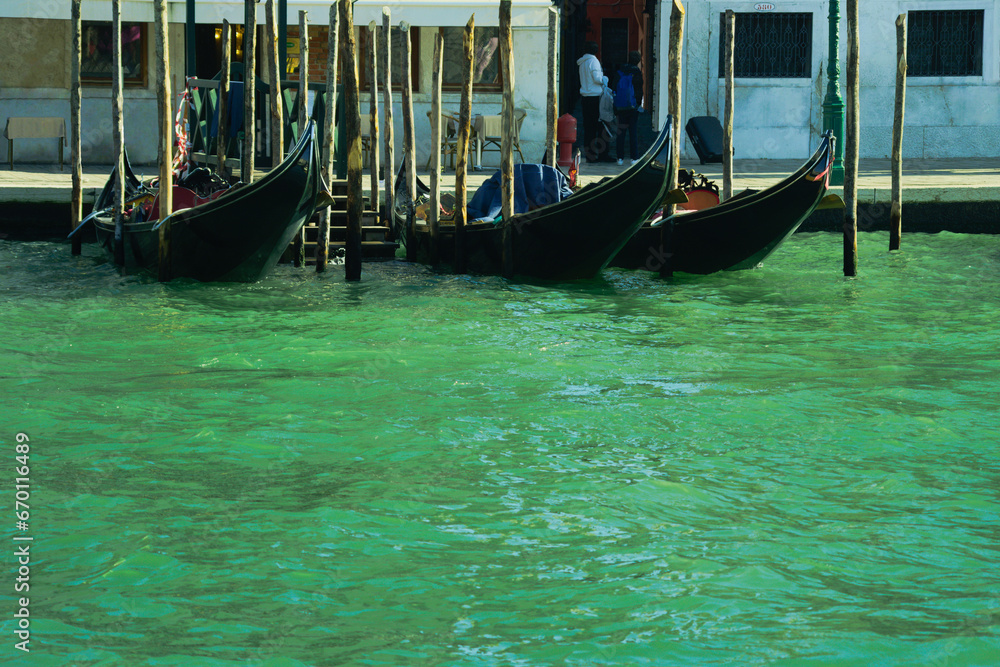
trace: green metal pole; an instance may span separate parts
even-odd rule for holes
[[[830,178],[830,184],[841,186],[844,182],[844,173],[843,158],[845,123],[844,118],[844,110],[845,106],[840,89],[839,31],[840,23],[840,0],[830,0],[829,27],[829,60],[827,72],[828,78],[826,96],[822,104],[823,114],[823,124],[824,132],[832,129],[836,137],[835,152],[835,161],[832,168]]]
[[[286,79],[287,73],[287,0],[277,0],[278,27],[278,43],[279,53],[278,57],[279,63],[278,69],[279,73],[279,79]]]
[[[196,27],[195,0],[187,0],[186,5],[186,30],[185,34],[186,44],[186,75],[190,77],[197,77],[196,50],[196,42],[195,33]]]

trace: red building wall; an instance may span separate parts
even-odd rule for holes
[[[644,23],[642,11],[645,5],[645,0],[587,0],[587,16],[589,24],[587,39],[602,45],[602,52],[599,54],[603,64],[612,54],[604,54],[604,38],[612,36],[602,34],[605,26],[611,27],[611,22],[617,19],[627,21],[627,47],[624,51],[638,50],[643,51],[643,45],[640,34]],[[621,65],[621,61],[606,64]]]
[[[640,67],[644,75],[644,96],[649,100],[653,80],[651,54],[647,53],[648,49],[647,31],[653,29],[648,15],[642,13],[647,4],[647,0],[587,0],[586,5],[588,28],[586,35],[586,41],[594,41],[601,45],[600,58],[606,74],[611,78],[612,68],[625,64],[628,51],[638,50],[642,55]],[[618,41],[614,35],[606,34],[606,29],[614,29],[623,25],[627,27],[627,40]],[[618,53],[605,53],[609,42],[619,45]]]

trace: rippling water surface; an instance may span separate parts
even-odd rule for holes
[[[588,283],[535,285],[444,275],[401,263],[367,265],[361,284],[345,284],[340,268],[322,276],[286,267],[257,285],[208,285],[119,276],[92,247],[74,259],[63,245],[0,242],[0,306],[4,327],[0,398],[9,460],[8,503],[13,505],[13,436],[19,430],[31,435],[32,665],[415,665],[996,664],[1000,653],[1000,465],[997,457],[1000,320],[1000,240],[992,236],[908,235],[901,253],[888,254],[884,236],[862,235],[860,278],[842,278],[839,236],[799,233],[760,270],[664,280],[642,273],[611,271]],[[12,656],[15,558],[8,555],[3,633]]]

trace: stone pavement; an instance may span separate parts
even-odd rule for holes
[[[967,159],[927,159],[906,161],[903,165],[903,203],[912,202],[1000,201],[1000,159],[971,158]],[[804,160],[734,160],[734,193],[747,188],[763,189],[778,182],[799,168]],[[886,159],[860,160],[859,168],[858,203],[879,203],[891,201],[890,161]],[[586,183],[617,174],[628,167],[612,163],[581,164],[581,181]],[[722,164],[702,164],[696,160],[681,159],[681,167],[704,175],[722,188]],[[486,171],[469,173],[469,182],[478,185],[495,171],[495,167]],[[830,191],[842,195],[843,187],[832,187]],[[450,184],[454,175],[446,171],[446,182]]]
[[[966,159],[926,159],[905,161],[903,165],[904,203],[989,201],[1000,202],[1000,158],[970,158]],[[69,168],[60,171],[58,165],[40,164],[16,164],[13,172],[6,166],[0,170],[0,205],[14,202],[49,204],[69,204],[72,182]],[[734,160],[734,192],[749,188],[762,189],[776,183],[802,165],[799,160]],[[883,203],[889,201],[891,181],[889,159],[867,159],[859,163],[858,203]],[[111,165],[85,165],[83,169],[84,203],[89,204],[106,181]],[[627,167],[611,163],[581,164],[581,182],[587,183],[618,174]],[[681,160],[681,166],[703,174],[721,186],[721,164],[700,165],[697,160]],[[486,166],[483,171],[469,171],[468,176],[469,189],[473,190],[495,172],[497,166]],[[156,166],[134,166],[136,173],[151,178],[156,175]],[[454,173],[446,169],[442,175],[442,188],[453,188]],[[426,182],[428,174],[423,170],[420,177]],[[841,193],[843,188],[835,187],[831,191]],[[365,178],[366,190],[370,179]]]
[[[905,161],[903,167],[904,230],[932,232],[941,231],[1000,233],[1000,159],[973,158],[969,159],[926,159]],[[15,169],[0,168],[0,222],[7,233],[30,232],[36,226],[52,226],[56,218],[61,219],[56,228],[62,229],[62,219],[67,216],[72,183],[69,168],[61,171],[57,165],[39,164],[15,164]],[[858,188],[859,229],[887,228],[891,186],[890,162],[886,159],[861,160]],[[735,160],[734,165],[734,193],[746,188],[763,189],[778,182],[802,164],[796,160]],[[85,212],[106,181],[111,165],[88,165],[84,167],[83,190]],[[580,181],[585,184],[619,173],[628,167],[611,163],[581,164]],[[838,230],[843,217],[835,211],[818,212],[803,226],[804,230]],[[697,160],[681,160],[681,166],[703,174],[721,187],[721,164],[700,165]],[[496,171],[497,166],[486,166],[483,171],[469,171],[468,186],[470,194]],[[446,170],[442,175],[442,191],[453,190],[454,172]],[[156,175],[156,166],[133,166],[137,174],[148,178]],[[423,170],[420,177],[427,183],[429,174]],[[831,191],[842,195],[842,187],[833,187]],[[363,188],[367,191],[370,180],[366,175]]]

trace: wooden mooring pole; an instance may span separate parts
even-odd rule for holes
[[[673,0],[670,18],[668,41],[668,111],[672,119],[671,138],[671,149],[669,159],[667,192],[677,189],[678,181],[681,118],[682,86],[682,52],[685,12],[680,0]],[[661,225],[661,253],[663,257],[659,272],[661,276],[672,276],[672,266],[671,251],[672,223]],[[664,207],[664,216],[670,216],[676,211],[676,205],[671,203]]]
[[[155,0],[154,11],[156,39],[156,73],[157,111],[159,134],[158,142],[159,186],[159,218],[166,223],[159,226],[158,264],[158,280],[165,282],[171,280],[171,225],[169,217],[172,212],[172,144],[173,132],[172,123],[168,31],[167,0]]]
[[[548,7],[548,55],[547,80],[546,132],[545,154],[547,158],[546,164],[551,167],[556,168],[557,152],[557,125],[558,121],[557,88],[558,29],[559,15],[555,7]]]
[[[376,215],[378,219],[380,198],[379,177],[379,118],[378,95],[378,32],[375,21],[371,20],[369,24],[369,38],[370,43],[369,56],[370,91],[369,110],[369,148],[370,188],[369,207]]]
[[[670,160],[668,167],[668,179],[667,192],[677,188],[678,180],[679,158],[681,138],[682,82],[682,56],[685,10],[680,0],[673,0],[670,18],[668,41],[668,112],[672,117],[672,136]],[[670,204],[664,214],[674,214],[675,204]]]
[[[385,184],[385,197],[384,218],[387,223],[392,219],[395,171],[394,154],[394,144],[392,80],[391,72],[392,68],[390,9],[383,6],[381,34],[382,41],[383,85],[384,126],[384,164],[383,169]]]
[[[847,0],[846,7],[848,30],[848,54],[846,72],[846,105],[844,165],[845,169],[844,184],[844,196],[845,204],[843,230],[844,234],[843,247],[843,274],[849,277],[857,275],[858,260],[857,241],[857,184],[859,157],[859,119],[860,115],[859,84],[859,45],[858,0]]]
[[[299,92],[297,110],[297,117],[300,133],[304,131],[309,119],[309,97],[308,92],[309,76],[309,53],[308,22],[307,11],[301,9],[298,14],[299,21]]]
[[[298,124],[300,135],[305,132],[309,121],[310,109],[309,100],[308,77],[309,65],[308,24],[307,11],[299,10],[299,91],[297,111]],[[305,265],[306,258],[305,247],[305,227],[303,226],[297,233],[293,241],[293,266],[300,267]]]
[[[345,58],[343,70],[344,94],[343,121],[345,125],[345,138],[347,145],[347,215],[345,249],[345,276],[347,281],[357,281],[361,279],[361,256],[362,240],[361,223],[363,210],[362,157],[359,90],[357,60],[356,41],[353,28],[353,4],[349,1],[339,2],[340,16],[340,24],[345,28],[341,32],[342,52]]]
[[[728,200],[733,195],[733,147],[732,142],[734,111],[734,56],[735,34],[735,12],[728,8],[725,13],[725,42],[724,53],[725,75],[725,104],[723,120],[723,188],[722,201]]]
[[[501,0],[499,11],[499,46],[501,61],[501,74],[503,81],[503,88],[501,122],[501,201],[503,222],[502,237],[502,275],[509,280],[514,274],[513,239],[514,192],[513,171],[513,140],[516,129],[514,122],[514,72],[511,18],[511,0]]]
[[[252,182],[253,178],[255,155],[255,57],[256,11],[255,0],[245,0],[244,44],[244,137],[241,158],[241,180],[248,184]]]
[[[907,39],[906,28],[907,14],[899,14],[896,21],[897,64],[894,117],[891,156],[891,186],[890,235],[889,250],[899,250],[901,241],[902,177],[902,147],[907,71]]]
[[[334,153],[335,115],[337,95],[337,75],[339,14],[338,1],[334,0],[330,7],[328,41],[328,53],[326,79],[326,102],[324,123],[323,146],[321,153],[324,180],[328,185],[332,183],[334,175]],[[331,207],[326,207],[320,212],[315,259],[316,271],[320,273],[325,271],[328,262]]]
[[[324,127],[323,158],[328,168],[324,173],[328,185],[332,182],[334,174],[334,165],[336,160],[335,149],[335,141],[336,131],[335,124],[338,93],[337,79],[338,75],[339,31],[339,0],[334,0],[330,5],[328,40],[328,54],[326,76],[326,99]]]
[[[272,167],[277,167],[283,159],[284,139],[284,115],[281,82],[284,73],[285,65],[280,59],[278,30],[275,0],[267,0],[265,8],[267,37],[266,41],[268,57],[268,79],[271,90],[269,98],[270,124],[270,135]]]
[[[415,261],[416,253],[414,231],[415,217],[416,179],[416,164],[413,109],[412,101],[411,48],[409,30],[409,24],[401,21],[400,30],[402,34],[403,52],[403,58],[401,74],[403,78],[402,97],[402,112],[404,160],[408,194],[411,204],[408,208],[408,216],[405,233],[406,260]]]
[[[467,220],[467,176],[469,147],[471,132],[471,111],[474,65],[474,34],[475,20],[474,13],[468,21],[463,34],[463,48],[465,60],[463,67],[463,76],[456,146],[455,203],[454,222],[454,272],[465,273],[467,269],[467,260],[465,250],[465,228]]]
[[[228,171],[226,165],[228,141],[228,125],[231,55],[231,27],[228,21],[224,19],[222,33],[222,65],[218,95],[218,120],[216,141],[217,173],[227,180]]]
[[[82,182],[81,131],[81,16],[81,0],[73,0],[71,7],[72,37],[70,105],[72,184],[71,197],[71,230],[75,230],[80,225],[82,218]],[[82,242],[79,234],[72,236],[71,251],[72,255],[80,255],[82,250]]]
[[[437,265],[440,258],[439,220],[440,216],[440,181],[441,159],[441,106],[443,51],[443,33],[437,32],[435,38],[432,66],[431,97],[430,119],[431,123],[431,160],[428,220],[430,233],[430,261],[432,265]]]
[[[121,27],[121,0],[112,0],[112,49],[113,53],[112,80],[113,147],[115,163],[115,178],[114,215],[115,219],[114,248],[115,263],[124,269],[125,261],[124,234],[124,158],[123,125],[122,60]]]

